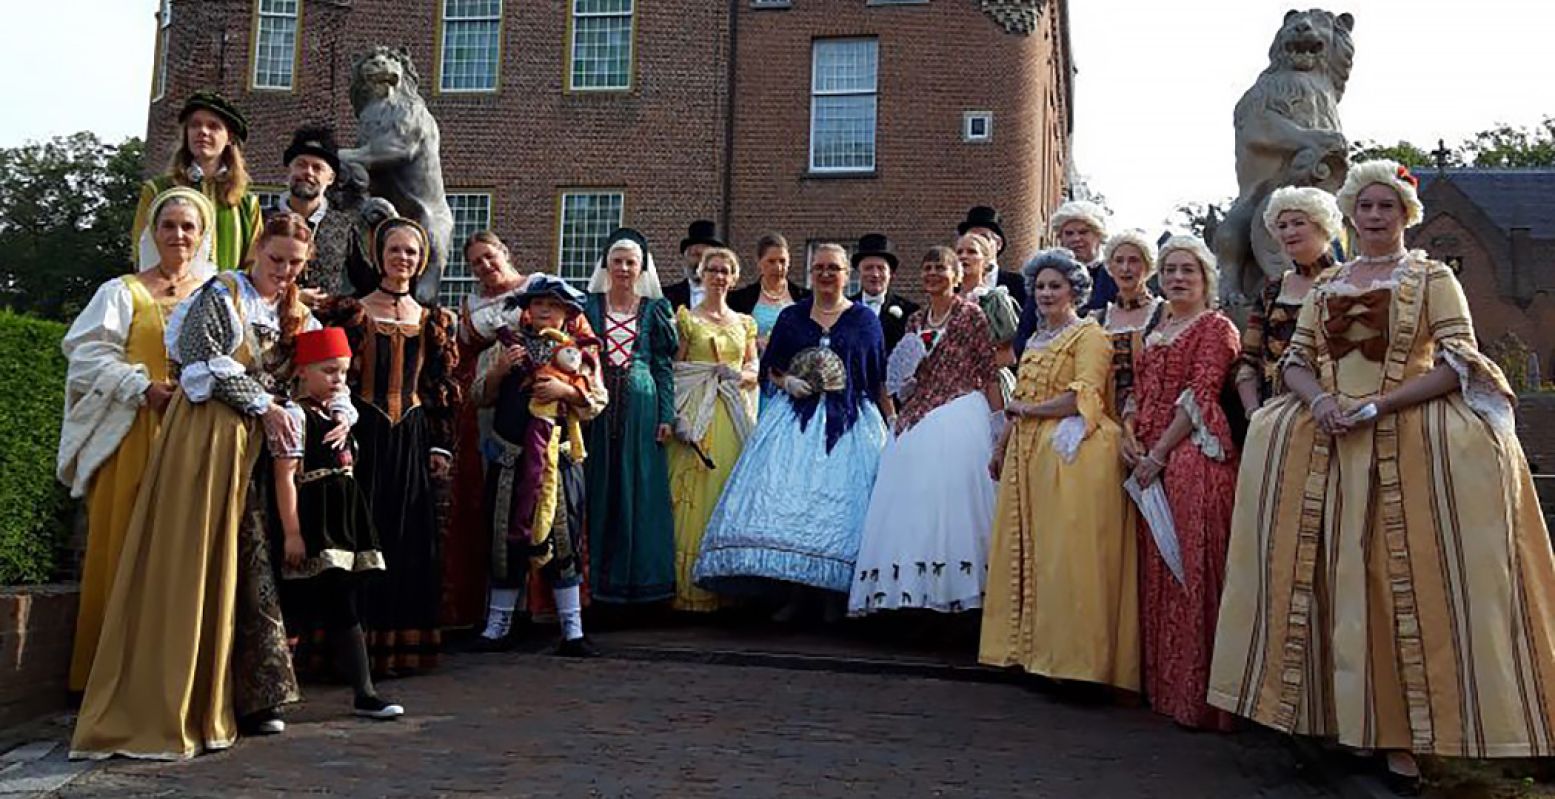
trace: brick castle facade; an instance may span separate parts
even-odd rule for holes
[[[594,239],[617,221],[648,234],[665,283],[678,279],[678,243],[693,218],[714,219],[754,276],[754,241],[767,230],[787,235],[799,264],[808,244],[834,239],[849,245],[866,231],[885,232],[907,265],[932,244],[948,243],[967,208],[980,204],[996,206],[1005,216],[1007,268],[1041,245],[1047,215],[1063,196],[1072,122],[1072,73],[1065,0],[551,0],[539,3],[486,0],[162,0],[156,87],[148,121],[148,171],[158,171],[176,146],[180,99],[199,87],[218,87],[253,119],[247,155],[257,192],[279,192],[285,183],[281,154],[294,127],[317,120],[334,124],[345,147],[354,142],[354,119],[348,96],[353,59],[376,44],[407,48],[421,75],[421,92],[441,126],[443,171],[461,233],[487,225],[511,244],[519,267],[583,276]],[[916,270],[904,269],[899,288],[916,292]]]

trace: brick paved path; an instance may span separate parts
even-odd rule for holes
[[[428,797],[876,797],[1324,797],[1336,795],[1307,779],[1284,742],[1252,730],[1231,736],[1188,733],[1142,709],[1074,707],[1015,686],[892,676],[605,659],[582,663],[531,654],[455,655],[434,675],[385,683],[385,693],[406,703],[411,715],[395,723],[376,723],[346,718],[347,690],[314,685],[308,703],[289,714],[289,730],[280,737],[244,740],[232,751],[177,765],[115,761],[97,768],[54,795],[66,797],[205,796],[226,798],[290,795]]]

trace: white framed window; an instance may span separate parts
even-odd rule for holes
[[[608,235],[622,225],[624,210],[624,190],[577,189],[562,191],[559,204],[557,248],[557,275],[578,285],[587,285]]]
[[[962,140],[967,142],[978,143],[991,141],[993,120],[991,111],[966,111],[963,116]]]
[[[268,186],[250,186],[250,193],[257,199],[262,217],[267,217],[271,214],[281,209],[285,201],[286,191],[284,187]]]
[[[633,54],[634,0],[570,0],[572,8],[567,88],[573,91],[622,91],[631,89]]]
[[[489,92],[497,89],[501,50],[502,0],[443,0],[440,36],[439,87],[442,92]]]
[[[256,14],[254,33],[253,67],[251,85],[253,89],[289,90],[293,89],[297,56],[297,43],[300,6],[301,0],[256,0]]]
[[[809,164],[811,172],[869,172],[875,169],[876,122],[877,110],[878,41],[874,38],[816,39],[812,51],[812,97]]]
[[[157,14],[156,52],[154,66],[152,102],[160,101],[165,97],[167,84],[167,68],[171,21],[171,0],[161,0]]]
[[[439,303],[451,308],[458,308],[464,297],[472,291],[477,281],[471,273],[463,253],[463,243],[474,233],[491,228],[492,193],[486,192],[453,192],[445,195],[454,220],[450,249],[439,289]]]

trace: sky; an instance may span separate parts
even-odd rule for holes
[[[1160,228],[1180,202],[1215,202],[1235,194],[1232,108],[1267,63],[1267,50],[1287,8],[1298,7],[1290,0],[1069,0],[1076,78],[1076,115],[1073,150],[1077,168],[1115,211],[1114,227]],[[1327,9],[1355,14],[1356,63],[1340,111],[1351,140],[1410,141],[1431,149],[1439,138],[1453,144],[1500,122],[1529,127],[1555,112],[1555,63],[1548,31],[1555,30],[1555,0],[1335,0]],[[88,129],[111,141],[144,133],[153,47],[155,0],[57,0],[51,3],[13,3],[0,39],[0,147]]]

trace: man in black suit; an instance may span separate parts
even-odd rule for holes
[[[1004,286],[1015,300],[1023,307],[1027,302],[1027,293],[1024,282],[1019,273],[1001,268],[998,260],[1005,248],[1005,235],[1002,229],[1000,213],[995,209],[985,206],[976,206],[968,210],[966,218],[956,227],[958,237],[970,233],[977,233],[993,241],[995,245],[996,257],[988,266],[988,274],[993,276],[997,286]]]
[[[863,304],[879,317],[884,338],[885,352],[887,357],[905,333],[907,318],[920,307],[890,290],[891,282],[899,262],[887,237],[882,234],[872,233],[862,236],[851,256],[852,269],[859,275],[861,291],[850,297],[852,301]]]
[[[723,248],[727,246],[718,238],[715,223],[709,220],[696,220],[689,225],[687,236],[681,241],[680,248],[683,259],[684,277],[679,281],[663,287],[664,297],[676,308],[698,306],[703,296],[703,289],[700,281],[696,276],[696,271],[704,251],[710,248]]]

